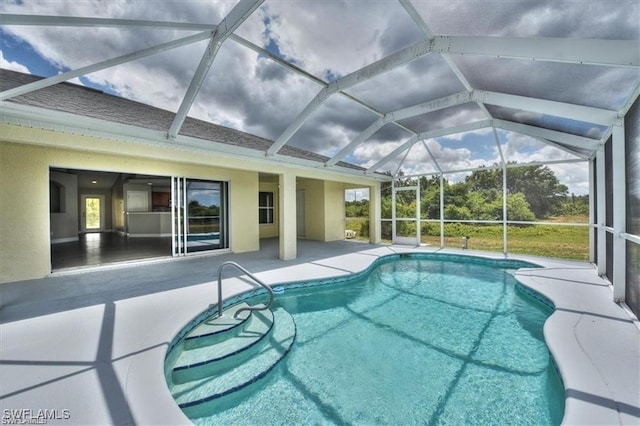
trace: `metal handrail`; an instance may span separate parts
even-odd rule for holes
[[[243,311],[266,310],[270,308],[274,302],[275,296],[273,290],[243,267],[237,263],[232,261],[226,261],[218,269],[218,316],[221,317],[223,312],[222,305],[222,275],[223,269],[227,266],[232,266],[243,272],[258,284],[266,289],[269,294],[269,302],[262,307],[247,307],[237,310],[234,317],[237,317],[239,313]]]

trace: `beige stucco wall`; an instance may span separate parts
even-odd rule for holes
[[[97,153],[89,153],[66,149],[0,142],[0,177],[3,183],[0,195],[0,230],[2,237],[0,264],[0,282],[4,282],[43,277],[50,273],[49,166],[139,173],[170,176],[175,175],[206,179],[228,181],[230,186],[230,217],[231,249],[235,252],[259,250],[257,208],[258,176],[256,172],[217,168],[178,162],[171,162]]]
[[[332,241],[344,239],[344,221],[345,207],[344,196],[345,184],[341,182],[324,180],[308,179],[298,179],[297,186],[297,190],[304,190],[305,204],[305,238],[314,240],[325,241]]]
[[[324,181],[312,179],[298,179],[296,189],[304,191],[305,207],[305,230],[304,237],[308,239],[323,241],[325,236],[324,229],[325,224],[324,217]]]
[[[288,166],[262,158],[253,159],[209,151],[173,147],[171,141],[133,142],[10,125],[0,125],[0,177],[2,184],[0,194],[0,282],[6,282],[44,277],[50,273],[49,169],[53,167],[166,176],[186,176],[190,178],[227,181],[229,185],[231,250],[238,252],[259,250],[259,237],[278,235],[287,243],[281,249],[281,258],[295,258],[295,192],[297,179],[306,190],[307,237],[323,241],[343,238],[344,185],[369,186],[377,182],[368,176],[336,173],[329,168],[320,167]],[[259,172],[280,177],[276,193],[277,218],[287,217],[287,227],[281,223],[269,229],[261,230],[258,221]],[[123,194],[111,194],[111,210],[116,212],[111,228],[121,230],[123,226],[121,215]],[[283,203],[283,181],[287,184],[290,201]],[[282,238],[283,230],[292,235]]]
[[[0,233],[1,237],[0,248],[0,280],[4,282],[45,276],[50,270],[49,219],[49,188],[48,167],[43,166],[46,162],[43,150],[36,148],[3,143],[0,147],[0,182],[2,182],[0,193]]]
[[[344,239],[345,217],[344,185],[339,182],[326,181],[324,185],[324,241],[332,241]]]

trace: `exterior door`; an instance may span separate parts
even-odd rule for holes
[[[172,194],[173,252],[174,256],[203,251],[229,248],[228,221],[227,183],[223,182],[199,180],[175,176],[172,180]]]
[[[85,233],[88,232],[99,232],[104,231],[105,216],[104,195],[93,195],[83,194],[81,197],[81,232]]]
[[[394,185],[392,193],[392,222],[393,244],[420,246],[420,192],[418,186],[396,187]]]

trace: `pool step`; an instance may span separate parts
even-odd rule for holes
[[[241,364],[259,352],[263,345],[263,341],[269,336],[274,322],[274,316],[271,310],[264,311],[253,311],[243,327],[234,327],[242,329],[236,333],[224,333],[227,338],[207,345],[196,343],[192,344],[193,348],[187,349],[185,344],[184,350],[176,360],[172,372],[173,383],[182,383],[203,378],[217,374]],[[210,342],[211,337],[206,334],[199,338]]]
[[[187,335],[184,340],[184,349],[186,350],[215,344],[237,335],[243,331],[251,318],[251,311],[242,311],[236,319],[236,314],[238,310],[249,307],[246,303],[242,302],[224,311],[220,318],[217,313],[207,319]]]
[[[253,311],[244,330],[238,334],[218,343],[194,349],[184,350],[177,358],[171,377],[170,389],[174,398],[187,416],[194,418],[208,415],[231,401],[239,390],[245,389],[265,376],[287,355],[295,340],[296,330],[294,321],[290,314],[281,308],[270,311]]]

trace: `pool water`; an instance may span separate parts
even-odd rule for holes
[[[564,409],[564,390],[543,339],[542,326],[552,309],[521,290],[509,271],[479,264],[408,258],[381,263],[369,274],[355,281],[309,288],[287,289],[276,297],[276,305],[284,308],[294,317],[298,335],[291,352],[266,378],[241,393],[231,407],[210,416],[194,419],[196,424],[469,424],[560,424]]]

